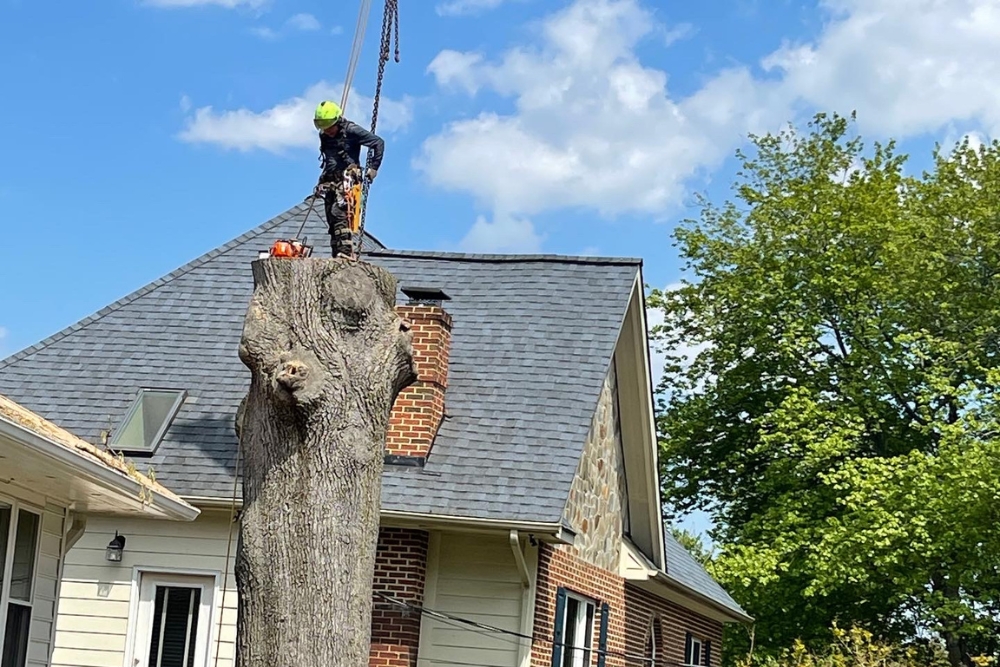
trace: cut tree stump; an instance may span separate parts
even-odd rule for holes
[[[251,386],[237,417],[243,460],[243,504],[235,565],[239,602],[237,626],[237,667],[368,667],[373,579],[379,526],[381,481],[386,437],[392,404],[399,392],[416,380],[409,326],[395,313],[396,279],[381,267],[336,259],[310,258],[306,259],[259,259],[252,263],[255,288],[246,313],[239,355],[251,372]]]

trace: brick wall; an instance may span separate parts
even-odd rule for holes
[[[416,382],[402,391],[393,405],[386,442],[386,450],[389,455],[427,458],[444,415],[445,397],[447,384],[452,318],[442,307],[433,305],[405,305],[396,307],[397,314],[411,323],[415,369],[419,378]]]
[[[373,586],[373,590],[416,605],[422,605],[423,601],[428,541],[428,534],[423,531],[395,528],[380,528]],[[370,667],[416,667],[420,630],[420,615],[393,604],[377,596],[373,596],[373,601]]]
[[[624,579],[613,573],[588,563],[571,552],[567,547],[542,545],[539,551],[536,604],[534,624],[535,636],[539,638],[532,647],[532,667],[551,667],[556,599],[557,590],[561,585],[580,595],[594,599],[596,606],[594,624],[592,631],[594,648],[598,645],[601,603],[608,602],[609,610],[607,650],[622,654],[625,648]],[[621,657],[608,655],[605,667],[626,667],[626,663]],[[592,665],[597,665],[597,654],[592,654]]]
[[[608,602],[609,614],[606,667],[649,667],[641,658],[648,656],[647,642],[651,623],[657,621],[656,667],[678,667],[685,662],[685,633],[689,631],[710,642],[712,667],[719,667],[723,624],[703,617],[678,605],[629,584],[619,575],[588,563],[567,547],[544,545],[539,550],[536,608],[534,622],[535,641],[532,650],[532,667],[551,667],[557,590],[560,585],[580,595],[594,599],[597,605],[592,633],[594,649],[598,647],[601,602]],[[592,654],[591,667],[597,665],[597,654]]]
[[[656,667],[676,667],[685,663],[685,633],[689,631],[704,642],[711,641],[711,662],[713,667],[719,667],[723,625],[719,622],[696,614],[671,601],[665,600],[626,582],[625,587],[626,625],[626,644],[628,653],[644,654],[651,622],[658,622],[659,644],[656,648],[657,657]]]

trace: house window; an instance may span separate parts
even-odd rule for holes
[[[40,515],[11,503],[0,501],[0,667],[26,667],[30,624],[33,605],[34,579],[40,531]]]
[[[162,438],[186,396],[186,392],[178,390],[150,389],[140,389],[135,400],[119,426],[115,430],[109,446],[118,450],[141,453],[154,451]]]
[[[142,573],[140,593],[134,638],[134,664],[138,667],[203,667],[207,665],[211,607],[211,599],[215,583],[214,577],[195,577],[148,573]]]
[[[559,588],[557,592],[556,609],[556,616],[554,620],[553,657],[552,667],[590,667],[593,653],[594,626],[597,606],[594,601],[571,592],[564,588]],[[598,651],[602,655],[606,642],[608,608],[606,604],[601,606],[601,624]],[[604,661],[599,654],[598,667],[603,667]]]
[[[693,666],[706,666],[711,665],[711,642],[702,640],[691,633],[686,633],[685,664]]]

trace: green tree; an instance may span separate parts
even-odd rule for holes
[[[674,235],[692,279],[674,291],[651,291],[648,304],[665,314],[653,337],[666,353],[659,421],[664,503],[680,514],[696,508],[709,512],[717,526],[711,537],[720,547],[711,569],[756,619],[756,646],[776,652],[800,638],[813,647],[830,643],[832,623],[856,624],[892,641],[941,637],[953,665],[970,664],[971,656],[1000,653],[1000,411],[997,399],[1000,362],[1000,143],[976,149],[964,141],[947,154],[937,149],[929,172],[909,176],[893,142],[868,146],[851,132],[852,119],[819,114],[804,131],[752,136],[753,155],[742,154],[735,200],[718,205],[702,199],[699,219],[685,221]],[[676,350],[703,348],[688,364]]]

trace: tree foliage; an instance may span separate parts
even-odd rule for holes
[[[701,216],[680,226],[675,237],[692,279],[673,291],[652,291],[648,305],[665,313],[653,336],[667,356],[659,417],[664,502],[679,513],[698,508],[710,513],[718,526],[711,536],[721,547],[711,569],[757,621],[756,640],[764,650],[790,646],[798,637],[810,645],[830,643],[832,622],[856,623],[890,639],[943,638],[953,665],[1000,652],[1000,401],[1000,143],[974,148],[966,140],[949,152],[935,151],[930,171],[909,175],[893,142],[867,147],[846,117],[819,114],[802,133],[793,129],[752,138],[753,155],[742,154],[735,200],[718,205],[702,199]],[[681,352],[701,348],[687,364]]]

